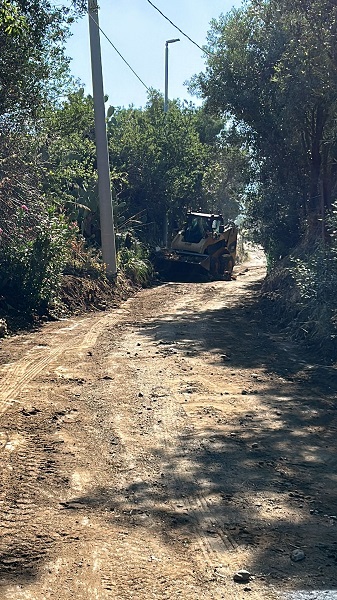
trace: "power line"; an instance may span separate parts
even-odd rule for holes
[[[149,0],[146,1],[156,10],[174,27],[185,37],[193,44],[197,47],[204,53],[205,53],[210,56],[212,56],[212,54],[207,50],[199,45],[176,25],[156,6]]]
[[[150,89],[142,80],[127,61],[115,46],[98,24],[96,20],[94,18],[90,13],[88,13],[90,18],[94,21],[96,25],[99,29],[102,34],[107,40],[116,52],[122,59],[132,72],[146,89],[148,91],[150,91]]]

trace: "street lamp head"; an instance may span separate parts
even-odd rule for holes
[[[168,56],[169,52],[168,49],[168,45],[171,43],[178,42],[181,40],[178,38],[174,38],[176,39],[171,39],[166,41],[165,46],[165,85],[164,106],[164,113],[167,113],[168,109]]]

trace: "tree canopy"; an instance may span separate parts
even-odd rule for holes
[[[162,229],[167,214],[171,225],[176,221],[181,222],[187,208],[224,211],[226,217],[234,219],[240,210],[241,193],[245,184],[241,166],[247,159],[238,145],[229,149],[224,132],[221,138],[220,133],[224,131],[225,123],[223,119],[212,118],[201,109],[177,101],[171,102],[167,115],[163,110],[163,97],[157,92],[153,91],[149,96],[148,103],[144,109],[121,109],[114,111],[108,126],[109,143],[111,162],[126,178],[119,192],[119,198],[127,203],[128,211],[135,214],[141,211],[146,218],[146,236],[150,239],[162,240]],[[231,188],[226,185],[231,180]]]
[[[247,210],[264,246],[277,257],[305,237],[312,239],[322,234],[322,222],[336,197],[337,177],[336,115],[337,109],[337,56],[336,52],[337,8],[334,0],[315,1],[251,0],[241,8],[212,22],[208,38],[207,70],[194,79],[193,84],[205,98],[208,109],[218,114],[229,114],[252,149],[255,159],[255,185],[248,199]]]
[[[15,123],[21,115],[21,124],[28,118],[36,116],[38,109],[52,96],[57,96],[69,81],[68,61],[65,57],[64,50],[64,44],[67,34],[67,23],[73,19],[70,9],[63,7],[57,7],[46,0],[18,0],[14,3],[9,0],[3,0],[0,10],[0,45],[1,49],[0,60],[0,117],[8,119],[11,114],[15,114]]]

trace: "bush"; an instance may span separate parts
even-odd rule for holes
[[[7,306],[26,312],[37,312],[42,315],[53,303],[57,302],[63,269],[69,256],[74,235],[73,229],[64,216],[57,214],[52,210],[40,206],[39,220],[32,220],[29,207],[22,205],[11,213],[10,230],[0,229],[0,293]]]
[[[133,238],[130,247],[122,247],[118,250],[117,259],[118,268],[135,284],[145,287],[151,283],[153,276],[153,267],[150,261],[146,250],[143,245],[138,242]]]
[[[292,338],[304,340],[327,357],[337,357],[337,240],[336,236],[337,224],[337,215],[335,209],[329,220],[329,238],[325,244],[317,243],[313,248],[299,247],[286,259],[270,272],[263,286],[263,297],[267,301],[266,310],[271,307],[274,321],[286,328],[287,332]]]
[[[298,313],[296,319],[296,324],[310,340],[315,341],[321,345],[333,345],[337,337],[337,254],[335,246],[316,246],[315,250],[306,259],[293,258],[290,270],[299,293],[298,298]]]
[[[107,279],[106,270],[103,260],[101,250],[96,247],[89,244],[82,235],[77,234],[76,240],[73,240],[71,247],[71,252],[64,270],[64,275],[71,275],[83,277],[87,277],[91,279]],[[74,223],[74,227],[78,229],[77,223]]]

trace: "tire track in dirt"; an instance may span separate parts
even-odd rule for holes
[[[187,414],[181,405],[181,396],[174,394],[167,398],[161,414],[162,428],[157,430],[158,440],[158,445],[164,445],[167,459],[166,479],[169,483],[169,496],[176,498],[171,504],[172,513],[177,512],[178,505],[180,515],[187,515],[189,528],[203,556],[202,563],[206,562],[207,570],[217,578],[217,569],[221,568],[222,574],[225,570],[224,566],[227,562],[227,553],[237,549],[237,544],[230,534],[220,523],[212,505],[208,500],[208,494],[202,492],[202,488],[207,486],[207,474],[200,473],[204,479],[202,483],[196,474],[196,469],[191,458],[190,443],[195,441],[195,434]],[[238,597],[233,589],[230,597],[234,600]],[[221,584],[218,590],[221,598],[223,589]],[[231,572],[226,569],[226,575],[230,578]]]
[[[53,539],[48,530],[48,522],[44,506],[46,499],[42,489],[36,483],[48,474],[53,475],[56,471],[53,456],[55,449],[47,440],[33,434],[21,438],[17,449],[9,443],[3,452],[10,454],[7,467],[4,471],[4,484],[0,498],[1,525],[0,552],[0,571],[1,579],[16,573],[27,576],[32,576],[36,574],[39,562],[45,557],[48,551],[48,546],[53,543]]]
[[[207,498],[207,493],[202,492],[203,486],[195,472],[195,466],[191,458],[186,458],[190,451],[189,443],[194,441],[195,435],[188,416],[182,405],[182,396],[175,390],[182,378],[177,373],[177,365],[179,371],[180,358],[172,357],[167,345],[158,346],[158,342],[141,338],[136,335],[128,336],[124,342],[126,348],[149,344],[152,349],[151,354],[159,347],[166,358],[166,377],[162,374],[154,375],[157,369],[155,362],[151,365],[151,369],[143,368],[141,372],[137,372],[136,361],[134,364],[134,374],[130,377],[135,381],[139,380],[139,384],[147,400],[143,407],[144,412],[151,407],[146,404],[154,397],[156,401],[156,412],[148,412],[152,417],[149,427],[150,443],[143,438],[145,447],[151,448],[164,449],[163,458],[160,465],[167,488],[166,496],[168,500],[170,519],[188,520],[188,538],[201,551],[201,556],[194,552],[190,559],[194,564],[198,563],[201,573],[206,570],[210,579],[219,580],[219,584],[210,597],[223,598],[223,573],[218,578],[216,569],[227,563],[226,555],[238,547],[229,532],[222,527],[211,504]],[[128,407],[118,407],[118,429],[122,434],[124,451],[130,472],[134,469],[139,451],[143,452],[139,435],[133,430]],[[191,310],[194,300],[189,296],[178,300],[178,309],[181,314]],[[147,494],[146,509],[156,518],[158,506]],[[132,561],[134,565],[139,564],[140,556],[133,555]],[[233,590],[231,597],[235,600],[237,591]],[[166,513],[168,507],[163,506]],[[208,477],[203,472],[202,477]]]
[[[0,557],[1,572],[11,580],[5,597],[12,600],[69,600],[74,597],[80,600],[176,600],[180,598],[199,600],[242,599],[242,592],[232,581],[225,557],[237,547],[222,523],[216,494],[212,497],[211,478],[198,455],[199,431],[184,403],[184,388],[198,378],[190,372],[187,343],[173,340],[175,357],[165,342],[159,347],[159,338],[165,329],[172,338],[191,313],[209,309],[207,302],[221,293],[224,303],[229,287],[201,288],[175,285],[171,294],[167,294],[165,287],[144,291],[119,312],[82,320],[65,327],[47,327],[44,339],[49,346],[29,349],[26,369],[22,358],[17,363],[17,371],[11,366],[14,381],[8,382],[6,402],[21,394],[45,370],[61,373],[93,367],[95,386],[84,386],[70,397],[67,376],[59,384],[61,393],[52,400],[48,418],[63,415],[68,408],[79,407],[79,425],[74,426],[70,421],[54,420],[53,437],[39,437],[32,433],[35,421],[23,427],[23,437],[17,440],[3,438],[4,450],[13,456],[6,478],[6,488],[11,489],[11,481],[18,481],[17,492],[3,497],[3,506],[8,516],[4,524],[8,534],[5,540],[14,540],[16,547],[8,545]],[[71,478],[82,469],[91,475],[82,485],[75,486]],[[19,577],[35,577],[34,581],[23,581],[22,590],[16,589],[11,578],[14,572]],[[59,471],[69,477],[68,484],[57,488],[57,479]],[[63,443],[54,457],[55,430],[57,439]],[[190,341],[201,353],[197,338],[190,335]],[[83,356],[95,346],[94,355],[89,361]],[[44,486],[42,474],[49,473],[49,480]],[[47,390],[51,383],[48,378],[41,383]],[[205,323],[199,321],[200,330],[204,336]],[[215,571],[223,563],[224,575]],[[57,496],[61,488],[63,503]],[[63,459],[64,469],[57,469]],[[102,344],[96,343],[102,333]],[[178,314],[177,324],[171,323]]]
[[[11,405],[17,401],[17,396],[24,390],[25,386],[48,367],[56,364],[62,355],[72,353],[82,354],[94,345],[103,328],[107,317],[102,317],[87,330],[90,320],[88,319],[82,320],[65,328],[63,327],[53,332],[52,338],[49,345],[40,346],[36,346],[31,349],[20,359],[13,364],[5,365],[2,370],[3,375],[0,381],[0,414],[3,414]],[[64,335],[64,338],[60,344],[59,335]],[[50,346],[54,343],[58,345],[54,348]],[[47,334],[47,339],[51,336]]]
[[[116,539],[111,549],[110,562],[106,559],[110,544],[104,544],[97,550],[103,588],[120,600],[160,598],[177,598],[180,577],[184,597],[196,600],[222,598],[222,594],[206,591],[205,579],[197,584],[194,558],[181,548],[181,542],[163,556],[162,536],[166,535],[163,528],[162,515],[169,513],[171,518],[177,511],[177,507],[165,500],[177,491],[166,490],[166,475],[162,481],[160,471],[164,470],[162,460],[156,454],[164,448],[167,459],[169,443],[175,444],[176,440],[167,435],[167,448],[164,442],[162,420],[167,420],[167,429],[180,430],[186,419],[175,400],[170,397],[170,391],[161,385],[167,383],[159,373],[155,386],[152,380],[157,367],[153,363],[153,354],[157,346],[155,342],[148,344],[134,332],[128,331],[119,339],[117,353],[113,351],[109,359],[111,366],[108,370],[112,380],[111,391],[112,396],[127,383],[127,394],[122,396],[114,407],[111,427],[119,463],[119,473],[116,494],[116,503],[123,522],[122,540]],[[202,549],[209,564],[219,563],[218,556],[213,558],[211,545],[205,550],[206,543],[203,539]],[[113,553],[125,556],[122,565],[114,563]],[[193,532],[196,539],[200,537],[199,524],[195,522]],[[157,576],[153,579],[154,566],[159,567],[161,578]],[[159,405],[163,406],[167,419],[163,417],[163,412],[154,409]],[[172,560],[175,565],[175,581],[172,581]],[[145,362],[140,362],[142,351]],[[151,318],[146,321],[151,328]],[[125,354],[130,357],[125,363]],[[133,359],[132,347],[136,351]]]
[[[207,477],[207,472],[198,473],[198,464],[193,457],[193,446],[199,434],[193,428],[193,422],[184,409],[182,393],[176,390],[176,383],[190,377],[188,366],[183,368],[187,375],[181,372],[181,367],[190,352],[180,339],[181,325],[178,320],[177,327],[169,314],[155,318],[158,343],[154,342],[152,335],[148,337],[145,328],[141,337],[136,337],[126,345],[144,344],[144,335],[147,343],[158,348],[158,344],[163,344],[159,352],[165,356],[165,369],[154,387],[154,373],[158,368],[154,361],[150,371],[144,370],[140,377],[142,389],[146,390],[144,395],[150,397],[153,389],[167,386],[167,394],[162,393],[163,399],[156,416],[157,423],[153,428],[157,448],[164,448],[164,480],[168,485],[167,497],[169,501],[171,516],[175,515],[180,523],[187,521],[187,526],[182,525],[182,531],[186,531],[194,547],[199,546],[200,554],[193,552],[193,563],[199,563],[200,572],[206,571],[214,582],[219,582],[212,588],[217,597],[222,598],[224,590],[223,585],[225,579],[228,593],[230,587],[231,599],[242,598],[242,590],[232,581],[233,566],[227,555],[238,550],[238,546],[230,531],[219,518],[221,511],[218,498],[211,499],[213,481]],[[213,284],[203,288],[204,302],[200,298],[200,289],[191,285],[189,294],[181,294],[174,306],[174,315],[181,317],[180,323],[186,323],[193,312],[198,312],[202,303],[202,311],[212,313],[227,305],[231,293],[228,283],[225,288]],[[247,293],[243,285],[242,289],[235,287],[235,297],[238,303]],[[202,335],[207,335],[207,325],[200,321],[197,328]],[[195,334],[184,336],[195,341]],[[149,318],[148,325],[151,333],[152,326]],[[255,594],[251,593],[252,597],[257,598]]]
[[[22,391],[25,385],[31,381],[34,377],[40,373],[50,364],[62,354],[62,348],[58,348],[54,350],[47,349],[39,350],[31,352],[36,356],[34,356],[28,360],[26,356],[12,366],[7,366],[5,375],[0,382],[1,387],[0,400],[0,414],[4,413],[10,405],[17,401],[15,397]]]
[[[29,425],[23,425],[23,435],[17,436],[13,432],[9,438],[4,434],[1,438],[4,462],[9,467],[4,470],[2,480],[3,485],[0,494],[0,531],[1,535],[0,550],[0,587],[18,578],[36,578],[41,571],[41,567],[48,560],[49,548],[61,539],[55,535],[55,519],[61,523],[66,520],[67,513],[59,513],[58,485],[51,491],[52,478],[57,476],[60,465],[54,463],[50,453],[56,448],[42,438],[29,434]],[[107,324],[111,326],[125,316],[125,311],[118,311],[116,315],[107,314],[102,317],[92,317],[80,320],[67,326],[43,328],[43,345],[39,344],[31,348],[14,364],[5,365],[2,369],[2,388],[0,396],[0,410],[3,415],[10,405],[21,400],[23,404],[34,400],[34,396],[25,393],[30,391],[35,378],[45,371],[58,373],[61,364],[74,365],[76,370],[79,357],[83,359],[89,349],[93,349],[99,337]],[[106,586],[101,587],[99,574],[90,573],[85,581],[81,583],[81,578],[69,577],[71,566],[63,548],[59,560],[70,594],[74,591],[77,597],[87,600],[89,591],[92,598],[97,597],[101,600],[112,596]],[[47,580],[43,585],[43,597],[55,597],[48,594],[49,586]],[[88,555],[88,561],[92,558],[87,548],[83,548],[83,556]],[[49,566],[52,572],[57,561],[53,561]],[[15,598],[21,597],[21,593],[13,591]],[[54,423],[59,422],[56,412]],[[50,408],[46,405],[48,419]],[[28,411],[23,416],[34,414]]]
[[[181,393],[174,393],[167,398],[161,414],[162,426],[158,431],[161,435],[159,441],[159,445],[164,444],[168,458],[168,475],[171,480],[172,495],[179,495],[179,501],[181,505],[182,511],[187,511],[193,525],[194,532],[197,537],[202,552],[210,567],[215,563],[222,564],[225,553],[238,547],[229,532],[223,530],[206,495],[200,491],[205,485],[205,481],[201,482],[196,474],[196,470],[191,458],[193,454],[190,447],[194,442],[196,435],[188,415],[181,405],[182,401]],[[189,299],[181,309],[183,313],[189,306],[193,305],[193,299]],[[176,368],[173,360],[172,370]],[[170,468],[173,463],[176,469]],[[206,303],[203,308],[207,310]],[[202,472],[203,477],[208,476]]]
[[[56,542],[52,524],[57,513],[60,484],[62,484],[57,456],[57,444],[48,437],[48,432],[53,426],[52,409],[46,404],[46,414],[39,409],[24,408],[16,412],[17,416],[13,422],[13,415],[9,418],[10,429],[4,424],[5,430],[1,432],[1,460],[2,466],[0,496],[0,584],[4,585],[8,578],[25,577],[31,578],[36,576],[42,563],[48,556],[50,548]],[[38,343],[26,350],[19,360],[1,367],[0,394],[0,412],[3,421],[6,412],[15,403],[21,403],[24,407],[35,401],[39,407],[39,396],[32,387],[35,379],[42,373],[51,370],[57,372],[57,367],[65,357],[73,361],[93,347],[104,326],[107,316],[77,320],[66,327],[62,324],[45,326],[38,336],[33,333],[33,341],[37,338]],[[16,425],[14,430],[12,423]]]
[[[169,600],[180,598],[191,600],[213,600],[214,596],[208,594],[204,587],[204,582],[200,581],[199,586],[189,560],[188,556],[180,557],[180,564],[175,569],[175,574],[172,578],[172,555],[163,550],[162,544],[153,536],[150,547],[145,532],[140,531],[137,535],[133,535],[131,539],[125,534],[116,539],[113,545],[104,542],[96,552],[97,569],[101,572],[102,594],[99,598],[111,597],[115,600],[159,600]],[[110,569],[106,568],[110,562]]]

